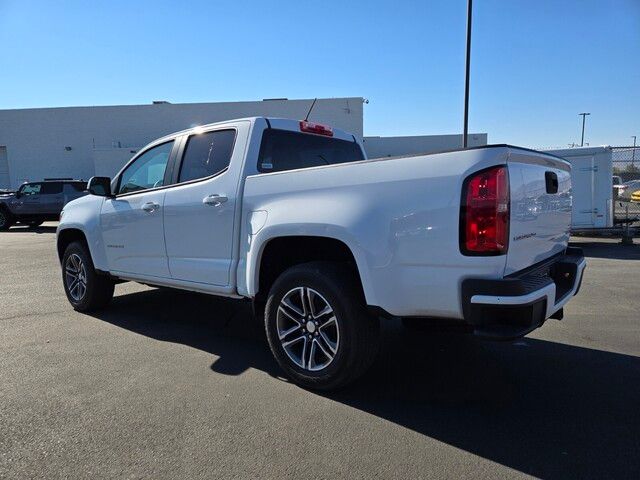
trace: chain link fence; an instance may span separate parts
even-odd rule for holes
[[[631,197],[634,192],[640,192],[640,147],[626,146],[619,146],[617,147],[612,147],[612,158],[614,181],[613,202],[614,200],[614,217],[616,223],[632,223],[636,225],[640,225],[640,202],[635,201],[631,201]]]

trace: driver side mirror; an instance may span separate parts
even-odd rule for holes
[[[108,177],[93,176],[89,181],[87,187],[88,192],[93,195],[108,197],[113,197],[111,190],[111,179]]]

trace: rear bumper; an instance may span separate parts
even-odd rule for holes
[[[551,258],[530,268],[499,280],[467,279],[462,282],[462,307],[465,321],[473,326],[475,335],[497,339],[510,339],[520,337],[539,327],[549,318],[562,319],[562,307],[579,291],[586,263],[581,249],[569,247],[563,254]]]

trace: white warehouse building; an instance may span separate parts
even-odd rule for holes
[[[0,110],[0,188],[15,188],[25,181],[41,180],[45,178],[68,178],[87,179],[94,175],[112,176],[144,145],[161,136],[197,125],[250,116],[265,116],[301,119],[306,116],[313,100],[272,99],[263,101],[174,104],[162,101],[146,105],[100,106]],[[403,137],[363,137],[363,98],[358,97],[318,99],[309,119],[351,132],[363,141],[369,158],[375,157],[434,152],[461,147],[461,135],[446,135]],[[484,145],[487,141],[487,134],[474,134],[470,136],[471,145]]]

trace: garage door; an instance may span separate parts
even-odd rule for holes
[[[9,170],[8,163],[7,150],[5,146],[0,146],[0,188],[9,188],[10,186]]]

